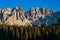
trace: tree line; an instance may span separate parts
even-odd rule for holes
[[[56,24],[48,26],[48,27],[44,24],[43,24],[40,26],[17,26],[11,25],[1,24],[0,27],[0,40],[60,40],[60,24]]]

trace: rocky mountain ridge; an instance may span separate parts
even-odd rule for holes
[[[0,9],[0,24],[15,25],[22,26],[27,26],[28,25],[32,26],[35,25],[40,26],[41,24],[45,24],[50,25],[50,21],[53,22],[50,20],[54,20],[54,17],[51,16],[53,16],[57,13],[53,14],[55,13],[51,10],[46,9],[48,8],[43,8],[39,9],[38,7],[36,8],[31,8],[29,11],[25,12],[23,10],[20,6],[20,8],[17,7],[12,9],[10,8],[4,8]]]

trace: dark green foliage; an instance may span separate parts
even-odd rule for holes
[[[46,26],[44,23],[41,27],[35,26],[31,27],[33,26],[25,26],[27,27],[22,26],[18,27],[20,26],[16,26],[12,25],[13,26],[9,25],[7,25],[3,24],[5,25],[1,24],[0,27],[0,40],[60,40],[60,25],[58,24],[51,25],[47,27]]]

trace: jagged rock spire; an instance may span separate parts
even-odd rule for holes
[[[23,7],[17,7],[13,9],[9,8],[4,8],[0,9],[0,21],[5,24],[12,25],[21,25],[25,26],[26,25],[30,25],[37,24],[38,22],[36,21],[39,20],[40,21],[39,24],[43,18],[48,15],[52,14],[52,11],[45,8],[43,8],[39,9],[38,7],[34,8],[33,7],[29,10],[31,11],[24,12],[22,8]],[[43,21],[42,23],[44,23]],[[32,23],[33,23],[34,24],[32,24]]]

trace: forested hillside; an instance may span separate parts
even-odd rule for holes
[[[23,26],[17,26],[11,25],[13,26],[9,25],[7,25],[3,24],[5,25],[1,24],[0,27],[0,40],[60,40],[60,24],[56,24],[45,27],[47,26],[44,24],[40,27],[36,26],[32,26],[34,27],[30,26],[25,27]]]

